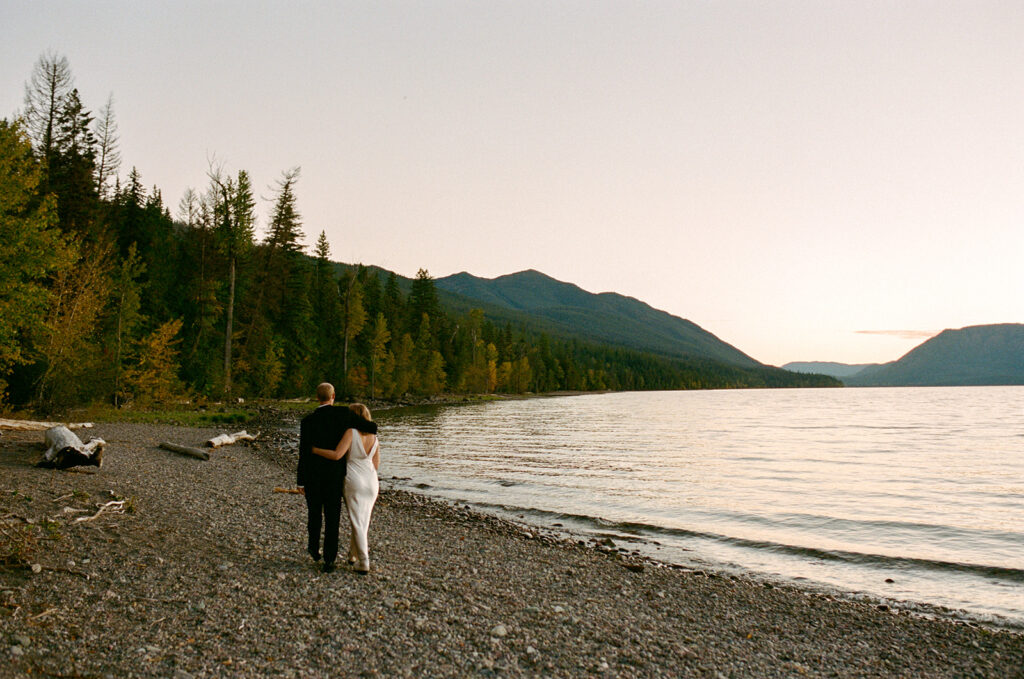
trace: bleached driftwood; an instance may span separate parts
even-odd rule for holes
[[[192,457],[203,460],[209,460],[209,454],[205,451],[201,449],[167,442],[161,442],[159,445],[160,448]]]
[[[69,429],[92,428],[94,423],[66,423],[22,420],[0,419],[0,430],[27,431],[44,431],[56,427],[65,427]]]
[[[208,447],[215,448],[225,445],[233,444],[239,441],[251,441],[255,440],[259,433],[251,434],[244,430],[233,434],[222,434],[207,441],[205,445]]]
[[[123,512],[126,510],[127,500],[115,500],[106,503],[98,508],[100,509],[93,515],[85,517],[79,517],[74,520],[73,523],[77,523],[86,522],[94,520],[106,512]]]
[[[87,443],[83,443],[79,437],[62,424],[46,430],[45,442],[48,447],[37,466],[62,469],[83,465],[102,466],[103,450],[106,444],[103,439],[93,438]]]

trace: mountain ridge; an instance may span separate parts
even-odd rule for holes
[[[591,293],[572,283],[560,281],[533,268],[489,279],[462,272],[434,280],[439,289],[498,307],[526,313],[546,320],[552,330],[562,335],[577,337],[650,352],[672,358],[703,358],[745,368],[761,368],[766,366],[692,322],[651,306],[643,301],[614,292]],[[636,333],[638,326],[644,332]]]
[[[922,343],[897,360],[881,364],[848,364],[833,362],[791,362],[781,367],[792,372],[826,374],[840,379],[848,386],[991,386],[1024,384],[1024,324],[1013,323],[968,326],[957,329],[947,329]]]
[[[798,361],[784,364],[780,368],[793,372],[804,374],[823,374],[842,379],[851,377],[868,368],[880,365],[876,363],[858,364],[848,364],[839,362],[819,361]]]
[[[1024,324],[1005,323],[964,327],[959,329],[947,329],[916,347],[896,361],[867,368],[844,381],[850,386],[988,386],[1024,384]]]

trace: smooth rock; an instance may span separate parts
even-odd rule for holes
[[[492,636],[501,638],[507,636],[508,630],[504,624],[499,624],[495,626],[490,630],[491,637]]]
[[[35,563],[31,565],[31,572],[37,574],[42,572],[42,568],[41,564]]]

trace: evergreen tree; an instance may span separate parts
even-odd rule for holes
[[[223,365],[224,394],[230,396],[232,388],[232,348],[237,269],[238,260],[252,248],[255,225],[255,205],[248,173],[243,170],[238,171],[237,181],[222,178],[219,170],[212,170],[209,174],[212,184],[211,190],[217,198],[214,202],[215,227],[220,247],[228,263],[228,296],[227,300]]]
[[[287,388],[297,391],[306,391],[311,380],[312,369],[309,363],[312,336],[318,332],[309,299],[309,273],[301,242],[303,235],[295,190],[300,170],[296,167],[282,173],[282,177],[278,182],[264,249],[265,253],[258,313],[264,313],[270,322],[271,331],[282,340]]]
[[[421,319],[425,313],[430,319],[440,319],[440,306],[434,281],[426,269],[419,269],[412,284],[407,305],[408,328],[415,329],[419,327]]]
[[[363,304],[369,318],[370,317],[375,317],[379,312],[383,311],[382,302],[383,291],[378,274],[369,267],[361,268],[362,275],[360,279],[360,285],[362,289],[363,297]]]
[[[57,194],[59,214],[62,228],[66,231],[73,230],[86,233],[92,229],[98,202],[94,177],[96,142],[91,130],[92,115],[83,107],[76,89],[72,89],[64,98],[57,117],[47,161],[49,170],[47,190]]]
[[[269,231],[265,242],[272,250],[290,254],[296,254],[302,251],[301,241],[303,236],[301,229],[301,218],[297,209],[297,200],[294,192],[294,188],[300,173],[300,168],[296,167],[283,172],[276,191],[277,196],[275,202],[269,226]]]
[[[398,337],[406,331],[407,326],[405,316],[405,301],[398,282],[397,276],[394,272],[390,272],[384,287],[381,300],[381,309],[388,320],[393,336]]]
[[[357,270],[348,269],[339,282],[339,290],[341,299],[342,321],[342,374],[346,376],[346,388],[344,393],[348,393],[347,377],[349,369],[348,360],[350,343],[362,330],[366,321],[366,314],[362,302],[362,295],[358,280]]]
[[[314,381],[320,382],[329,380],[331,366],[336,362],[338,330],[342,325],[342,314],[338,290],[338,282],[329,258],[330,250],[325,232],[322,231],[315,246],[316,259],[314,264],[313,283],[313,291],[310,296],[313,316],[317,328],[313,335],[313,347],[316,355]]]

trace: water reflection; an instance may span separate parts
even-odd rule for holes
[[[921,573],[921,564],[972,564],[1015,571],[1024,563],[1024,456],[1019,436],[1019,407],[1024,387],[954,389],[868,389],[630,393],[509,401],[380,413],[387,452],[382,477],[397,476],[431,484],[435,494],[489,506],[531,510],[535,520],[581,516],[577,527],[586,531],[587,516],[614,525],[633,522],[652,535],[661,529],[685,532],[663,543],[671,558],[704,558],[793,577],[811,577],[843,588],[889,594],[891,589],[878,590],[879,568],[898,568],[909,583],[902,588],[911,598],[1012,617],[1024,623],[1024,594],[1007,597],[1005,581],[956,570],[958,592],[952,591],[951,574]],[[867,565],[820,557],[821,550],[892,559]],[[800,549],[816,557],[799,559]]]

